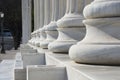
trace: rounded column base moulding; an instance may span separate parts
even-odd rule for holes
[[[47,37],[45,40],[40,43],[41,47],[42,48],[46,48],[44,49],[48,48],[48,44],[52,42],[57,38],[58,32],[56,31],[46,31]]]
[[[32,45],[35,46],[36,38],[37,38],[36,33],[36,31],[34,31],[33,34],[34,38],[32,42]]]
[[[40,37],[41,32],[41,28],[40,28],[37,33],[38,39],[36,41],[35,45],[36,47],[40,47],[41,35]]]
[[[96,45],[92,44],[94,45],[89,44],[91,45],[87,44],[78,44],[80,45],[75,45],[71,47],[69,51],[69,55],[71,59],[78,63],[93,64],[108,65],[120,65],[120,45],[108,45],[110,44],[106,45],[108,44],[104,45]],[[118,44],[120,44],[119,42]]]
[[[48,48],[48,44],[52,42],[57,39],[58,35],[58,31],[56,30],[57,26],[56,22],[53,22],[53,21],[45,27],[46,37],[46,39],[40,43],[42,49],[43,48]]]
[[[81,63],[96,64],[109,65],[120,65],[120,17],[118,18],[108,18],[92,19],[88,19],[84,21],[85,25],[86,25],[87,31],[85,38],[81,41],[77,43],[78,44],[72,46],[69,51],[69,55],[71,59],[72,59],[76,62]]]
[[[62,53],[68,53],[68,51],[70,47],[71,46],[77,42],[75,41],[55,41],[51,43],[48,45],[49,50],[56,53],[58,52],[59,54],[59,52]]]
[[[68,52],[68,51],[70,47],[71,46],[76,43],[80,40],[83,39],[83,38],[85,34],[85,28],[58,28],[59,33],[58,31],[59,34],[57,40],[56,40],[48,45],[48,49],[53,52],[62,52],[65,53],[63,52]]]
[[[63,28],[74,27],[78,27],[83,26],[85,25],[81,22],[85,19],[84,18],[82,15],[76,14],[72,14],[68,13],[70,14],[66,14],[64,17],[57,21],[58,28]]]
[[[85,7],[83,12],[86,19],[87,17],[87,19],[90,18],[88,19],[92,18],[90,19],[95,18],[109,18],[116,17],[120,17],[120,13],[119,15],[120,11],[120,8],[119,10],[120,6],[120,0],[94,0],[92,3]]]
[[[40,37],[40,32],[38,30],[36,34],[35,46],[38,47],[39,47],[40,41],[39,43]]]
[[[41,29],[40,34],[40,38],[39,42],[40,42],[39,46],[41,47],[42,40],[43,42],[46,38],[45,27],[45,26]]]

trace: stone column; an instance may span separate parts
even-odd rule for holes
[[[30,36],[31,30],[31,0],[22,0],[22,42],[23,44],[28,42],[28,39],[29,41],[31,34]]]
[[[51,0],[44,0],[44,26],[41,30],[41,35],[40,46],[41,48],[43,45],[42,43],[41,45],[42,41],[43,43],[46,38],[46,35],[45,30],[46,26],[50,23],[51,19],[51,11],[52,13],[51,9],[52,9],[51,5],[52,7]]]
[[[77,42],[82,39],[83,39],[85,32],[85,28],[83,23],[82,22],[83,18],[84,20],[82,13],[84,6],[84,0],[67,0],[67,6],[65,16],[61,18],[61,19],[57,21],[58,28],[57,28],[59,35],[57,39],[57,40],[52,43],[50,43],[49,48],[52,52],[68,52],[69,47]]]
[[[38,0],[34,0],[34,31],[32,32],[34,36],[34,38],[32,42],[32,46],[33,44],[35,47],[36,40],[34,40],[38,37],[34,35],[38,35],[35,33],[37,33],[38,25]]]
[[[44,0],[39,0],[39,17],[38,15],[39,19],[39,28],[37,32],[38,39],[37,39],[36,43],[36,47],[40,47],[41,38],[40,33],[41,35],[41,30],[44,25]]]
[[[101,64],[108,65],[106,64],[113,65],[120,65],[120,31],[120,0],[94,0],[91,4],[85,7],[84,11],[84,15],[86,19],[85,21],[84,19],[84,23],[86,26],[87,32],[85,37],[82,41],[75,45],[71,47],[69,52],[70,58],[77,62],[82,63],[97,64]]]
[[[58,32],[56,28],[57,28],[57,20],[64,15],[63,14],[63,12],[62,14],[63,10],[60,15],[60,13],[61,9],[64,9],[62,8],[60,9],[61,6],[64,6],[63,2],[62,4],[63,0],[51,0],[52,2],[52,15],[51,22],[46,26],[45,31],[47,35],[46,40],[41,43],[42,46],[40,47],[44,48],[48,48],[48,44],[51,42],[52,42],[57,39],[58,35]]]

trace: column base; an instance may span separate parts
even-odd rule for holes
[[[94,64],[111,65],[120,65],[120,35],[119,37],[120,31],[119,32],[120,28],[120,18],[101,18],[99,19],[89,19],[84,21],[84,22],[86,25],[87,30],[85,38],[80,42],[76,45],[74,45],[70,48],[69,53],[70,58],[74,60],[76,62],[81,63]]]
[[[48,48],[48,44],[52,42],[57,38],[58,34],[57,30],[53,31],[46,31],[47,37],[45,40],[40,43],[40,47],[46,49]]]
[[[75,41],[55,41],[51,43],[48,45],[49,50],[53,52],[58,52],[67,53],[70,47],[71,46],[77,42]]]
[[[60,52],[64,53],[68,52],[69,48],[74,44],[76,44],[79,40],[83,39],[85,31],[85,28],[81,28],[77,27],[79,28],[58,28],[59,34],[59,35],[56,41],[53,42],[48,45],[48,49],[53,52]]]
[[[120,65],[120,52],[119,54],[120,50],[120,45],[114,45],[116,44],[110,45],[109,44],[103,45],[92,45],[86,44],[88,45],[81,44],[77,44],[79,45],[75,45],[70,48],[69,54],[70,58],[74,60],[75,62],[79,63],[94,64],[109,65]]]

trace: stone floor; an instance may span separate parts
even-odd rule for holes
[[[16,53],[20,50],[10,50],[5,52],[7,53],[5,54],[1,54],[0,52],[0,80],[14,80],[14,67],[15,65],[14,66],[15,60],[14,61]],[[12,73],[13,75],[11,75]]]
[[[15,58],[15,54],[20,51],[18,50],[8,50],[7,49],[6,54],[1,54],[0,52],[0,61],[8,59],[14,59]]]

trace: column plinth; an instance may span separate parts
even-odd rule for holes
[[[84,11],[84,15],[86,19],[86,20],[83,21],[86,26],[87,31],[86,34],[85,38],[81,41],[77,43],[78,44],[72,46],[69,51],[70,58],[74,60],[76,62],[82,63],[95,64],[113,65],[119,65],[120,63],[120,44],[120,25],[120,10],[118,10],[120,6],[120,1],[118,0],[95,0],[94,2],[89,5],[85,7]]]

